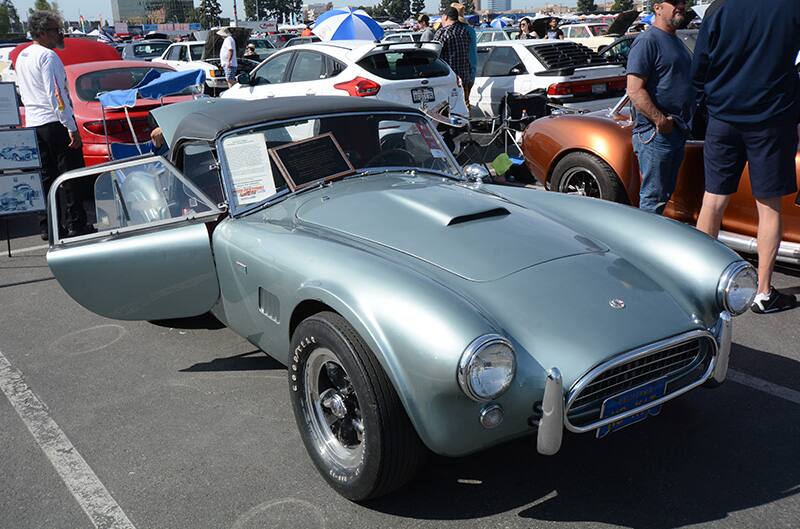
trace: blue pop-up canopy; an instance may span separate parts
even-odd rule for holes
[[[180,71],[161,71],[153,69],[148,71],[142,80],[136,85],[130,89],[109,91],[98,96],[101,105],[106,108],[129,108],[135,105],[137,98],[154,99],[156,100],[166,96],[178,93],[191,86],[205,84],[205,71],[200,69]]]

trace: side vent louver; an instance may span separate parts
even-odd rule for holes
[[[449,221],[448,226],[451,226],[483,219],[505,216],[511,214],[506,208],[500,207],[498,208],[491,209],[484,211],[455,217]]]
[[[258,288],[259,297],[259,311],[276,324],[280,324],[280,311],[278,298],[270,292],[260,287]]]

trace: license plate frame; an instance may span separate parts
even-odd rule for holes
[[[419,87],[411,89],[412,102],[416,104],[426,102],[426,103],[435,101],[435,93],[433,87]]]
[[[617,395],[605,399],[602,404],[600,418],[602,419],[616,415],[643,405],[661,398],[666,394],[667,378],[663,377],[638,386]],[[661,408],[661,404],[597,429],[596,438],[602,438],[609,434],[631,425],[642,421],[651,416],[659,415]]]

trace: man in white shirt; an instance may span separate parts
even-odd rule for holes
[[[20,52],[15,64],[20,96],[25,107],[25,126],[35,129],[40,150],[43,189],[47,195],[53,181],[64,172],[84,166],[81,140],[73,113],[63,63],[52,49],[64,47],[64,36],[63,23],[60,17],[49,11],[37,11],[28,17],[29,30],[34,43]],[[64,185],[66,207],[64,211],[67,233],[74,236],[89,231],[82,201],[86,195],[85,185],[73,185]],[[43,239],[47,239],[47,225],[46,216],[40,216],[40,224]]]
[[[232,87],[236,81],[237,62],[236,49],[236,43],[234,38],[228,28],[222,28],[216,34],[225,37],[220,50],[220,56],[221,64],[223,68],[228,87]]]

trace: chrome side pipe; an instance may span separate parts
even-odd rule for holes
[[[537,440],[537,451],[544,455],[553,455],[558,452],[562,444],[564,415],[564,397],[562,377],[558,368],[553,367],[548,371],[542,405],[542,416],[539,422]]]

